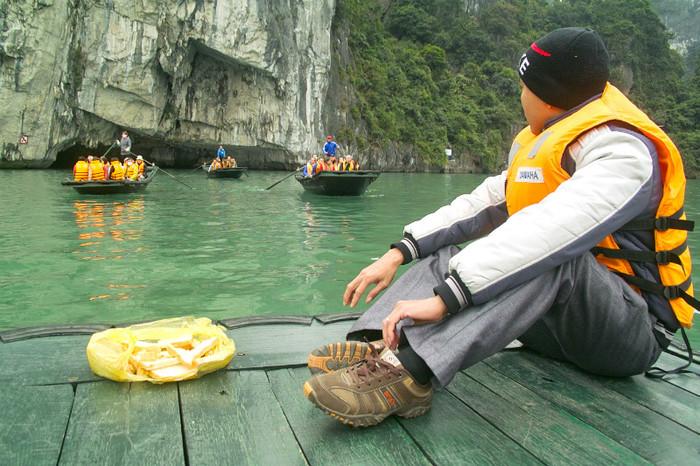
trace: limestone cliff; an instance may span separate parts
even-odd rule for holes
[[[220,143],[248,166],[269,168],[294,166],[319,150],[331,128],[326,127],[327,115],[339,110],[325,107],[332,66],[331,27],[336,0],[139,0],[71,0],[0,1],[0,167],[24,166],[47,167],[62,155],[83,152],[102,154],[125,128],[134,140],[134,152],[143,154],[167,166],[212,157]]]

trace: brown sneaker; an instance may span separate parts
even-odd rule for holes
[[[379,351],[385,347],[382,340],[374,342],[345,341],[325,345],[314,349],[309,356],[308,361],[308,367],[312,374],[318,374],[326,372],[334,372],[349,366],[365,358],[370,354],[372,345]]]
[[[433,392],[432,385],[419,385],[403,367],[390,349],[386,348],[379,355],[375,349],[366,358],[355,364],[332,373],[319,374],[307,381],[303,387],[306,397],[319,408],[341,422],[357,427],[364,427],[377,424],[392,414],[408,418],[420,415],[428,411],[432,400]]]

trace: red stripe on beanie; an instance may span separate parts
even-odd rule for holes
[[[536,43],[533,42],[531,46],[532,49],[539,54],[544,56],[546,57],[550,57],[551,55],[538,47],[536,44]]]

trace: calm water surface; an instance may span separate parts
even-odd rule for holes
[[[335,198],[307,194],[292,176],[271,189],[264,189],[285,176],[283,172],[254,171],[239,179],[208,179],[202,171],[170,169],[166,171],[195,189],[190,189],[161,172],[142,194],[104,196],[81,195],[60,184],[69,173],[55,170],[0,170],[0,329],[70,323],[124,323],[188,315],[216,319],[260,315],[313,315],[346,311],[341,300],[345,285],[366,265],[385,252],[390,243],[400,239],[403,226],[479,185],[484,176],[460,174],[382,174],[363,196]],[[689,218],[700,220],[700,181],[689,180],[685,202]],[[700,259],[700,228],[689,235],[694,255]],[[698,328],[691,330],[693,342],[700,342]],[[367,309],[363,303],[356,310]]]

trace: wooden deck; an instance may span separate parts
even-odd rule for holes
[[[566,364],[555,362],[524,350],[506,350],[458,374],[446,391],[437,392],[430,412],[414,419],[389,418],[374,428],[355,429],[335,421],[305,399],[301,386],[310,375],[305,365],[310,350],[322,344],[342,339],[353,321],[342,315],[220,321],[236,344],[236,355],[226,369],[192,381],[157,385],[146,383],[118,383],[96,377],[89,368],[85,350],[91,332],[107,326],[70,326],[47,332],[45,328],[0,332],[0,420],[0,464],[64,464],[233,465],[438,464],[637,464],[700,465],[700,376],[675,374],[662,381],[642,377],[613,379],[590,376]],[[675,367],[683,361],[670,354],[663,354],[660,365]]]

